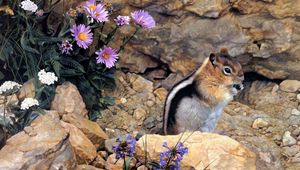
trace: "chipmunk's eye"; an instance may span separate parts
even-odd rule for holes
[[[230,67],[226,66],[225,66],[223,70],[224,74],[227,75],[231,75],[232,71],[232,69]]]

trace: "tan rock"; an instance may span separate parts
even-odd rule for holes
[[[147,135],[147,141],[144,135],[137,143],[136,148],[136,157],[143,159],[146,151],[149,160],[154,160],[159,161],[159,152],[165,151],[165,148],[162,147],[163,142],[167,141],[169,146],[175,146],[179,139],[185,140],[184,145],[188,147],[188,153],[184,155],[181,164],[181,169],[196,169],[203,170],[207,165],[210,170],[228,169],[232,169],[255,170],[256,168],[255,161],[256,163],[256,156],[254,153],[238,142],[226,136],[222,136],[217,134],[194,132],[193,134],[187,133],[183,135],[182,134],[174,136]],[[147,149],[143,144],[147,142]]]
[[[90,140],[95,146],[97,148],[104,148],[104,141],[109,138],[108,137],[104,131],[100,128],[98,124],[89,120],[85,118],[81,115],[77,114],[66,114],[68,115],[64,115],[62,119],[66,122],[73,124],[75,126],[81,130]]]
[[[228,7],[229,4],[224,3],[223,1],[217,0],[203,0],[201,1],[192,1],[195,3],[188,3],[190,4],[185,7],[186,10],[194,13],[200,16],[212,18],[218,18],[223,10]]]
[[[18,93],[18,99],[20,100],[24,100],[26,98],[34,98],[35,96],[35,89],[34,80],[32,79],[24,83]]]
[[[300,88],[300,81],[296,80],[286,80],[280,83],[280,88],[282,91],[289,92],[297,92]]]
[[[140,76],[138,76],[135,80],[134,82],[133,80],[132,87],[133,89],[138,92],[147,91],[152,92],[153,90],[153,83],[150,81]]]
[[[145,110],[141,108],[137,108],[134,112],[134,114],[133,115],[136,120],[142,123],[146,117],[147,114]]]
[[[123,169],[124,161],[125,160],[121,159],[118,160],[114,157],[116,156],[115,154],[111,154],[107,159],[106,163],[105,164],[105,169],[114,170],[119,170]]]
[[[60,116],[62,116],[65,114],[71,113],[72,114],[80,114],[84,116],[86,116],[88,111],[86,109],[85,103],[84,103],[82,98],[76,86],[69,82],[66,82],[61,85],[57,86],[55,93],[56,93],[54,98],[51,104],[51,109],[53,110],[57,110]]]
[[[29,127],[30,131],[36,135],[30,135],[24,131],[20,132],[13,136],[8,140],[6,144],[0,151],[0,169],[10,170],[23,169],[55,169],[58,167],[62,169],[74,169],[76,166],[76,160],[75,155],[68,139],[68,134],[60,124],[59,117],[57,113],[52,111],[40,116],[33,121]]]
[[[94,145],[92,143],[83,133],[82,131],[75,126],[71,124],[61,121],[61,125],[65,128],[65,130],[69,132],[70,136],[69,139],[72,146],[76,155],[77,162],[80,164],[88,163],[92,162],[97,155],[96,149]]]
[[[109,154],[105,151],[100,151],[99,150],[98,155],[100,155],[102,158],[107,159],[108,155]]]
[[[103,170],[96,167],[89,165],[81,164],[83,165],[78,165],[75,170]]]
[[[122,170],[123,168],[124,163],[124,159],[120,159],[118,160],[114,157],[117,155],[113,154],[110,154],[108,158],[105,165],[105,169],[112,170]],[[135,166],[137,162],[137,160],[133,158],[134,159],[131,159],[129,166],[129,168],[131,168]],[[126,160],[127,162],[127,157]]]
[[[252,127],[252,128],[257,129],[265,127],[267,127],[269,124],[267,121],[262,118],[258,118],[253,122]]]
[[[106,161],[101,157],[103,156],[98,155],[97,156],[93,162],[90,164],[93,165],[94,167],[101,168],[105,168],[105,163]]]
[[[15,94],[11,94],[13,95],[7,96],[6,101],[6,105],[17,105],[19,101],[17,95]]]
[[[159,88],[154,91],[155,96],[156,96],[160,99],[158,100],[164,101],[166,97],[168,92],[167,91],[165,88]]]

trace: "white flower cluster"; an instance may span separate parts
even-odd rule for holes
[[[38,8],[38,6],[33,2],[29,0],[24,0],[23,2],[22,0],[20,7],[21,5],[21,8],[27,11],[36,12]]]
[[[26,98],[22,101],[21,105],[21,109],[23,110],[26,110],[33,106],[38,106],[39,104],[38,100],[31,98]]]
[[[38,77],[40,81],[42,84],[46,84],[49,85],[54,84],[55,81],[58,81],[58,79],[53,72],[45,72],[44,68],[43,70],[42,70],[38,73]]]
[[[20,89],[21,87],[21,85],[13,81],[5,81],[0,87],[0,94],[2,94],[9,91],[9,90],[13,90],[14,88],[16,89]]]

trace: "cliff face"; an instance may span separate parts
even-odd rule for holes
[[[271,79],[299,79],[300,71],[300,28],[300,0],[129,0],[125,1],[117,0],[113,0],[114,7],[122,13],[127,14],[134,9],[140,8],[148,11],[153,15],[157,22],[157,26],[154,30],[144,33],[138,34],[137,38],[132,41],[128,50],[122,55],[121,66],[128,69],[133,72],[141,73],[145,72],[146,68],[161,68],[162,63],[173,72],[185,75],[202,62],[205,56],[224,47],[228,49],[230,54],[238,58],[242,63],[246,72],[255,72]],[[125,33],[129,30],[122,29]],[[166,76],[175,76],[166,74]]]

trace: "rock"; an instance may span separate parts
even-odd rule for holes
[[[80,164],[88,163],[92,162],[97,155],[96,149],[95,147],[89,139],[75,126],[71,124],[61,121],[61,125],[68,131],[70,135],[69,139],[73,149],[76,155],[77,162]]]
[[[6,102],[7,100],[6,105],[17,105],[19,101],[17,95],[15,94],[11,94],[13,95],[7,96]]]
[[[86,109],[85,103],[84,103],[82,98],[76,86],[69,82],[65,82],[61,85],[57,86],[55,93],[55,96],[51,104],[51,110],[57,110],[60,116],[62,116],[65,114],[82,114],[80,115],[86,116],[88,112]]]
[[[252,128],[257,129],[265,127],[266,127],[270,124],[268,122],[261,118],[257,118],[253,123],[252,126]]]
[[[24,131],[20,132],[8,139],[6,144],[0,151],[0,169],[10,170],[21,169],[43,169],[46,167],[50,169],[75,169],[76,165],[76,159],[71,145],[68,139],[68,134],[60,124],[59,116],[58,116],[57,112],[52,111],[45,114],[46,115],[41,115],[32,122],[29,129],[31,129],[31,134],[36,134],[32,136]]]
[[[297,94],[297,100],[300,101],[300,94]]]
[[[300,163],[300,152],[298,153],[293,157],[290,159],[290,162],[295,163]]]
[[[110,154],[105,164],[105,169],[112,170],[119,170],[123,169],[124,161],[125,160],[121,159],[118,160],[114,157],[116,156],[115,154],[111,154],[111,156]]]
[[[280,83],[280,88],[282,91],[289,92],[297,92],[300,88],[300,81],[296,80],[286,80]]]
[[[108,153],[113,153],[112,147],[117,144],[116,139],[118,138],[111,138],[113,139],[109,139],[105,140],[105,148]]]
[[[75,170],[102,170],[100,169],[90,165],[88,165],[82,164],[84,165],[78,165]]]
[[[296,139],[295,139],[291,136],[291,132],[287,131],[286,131],[283,136],[282,141],[283,146],[289,146],[293,145],[297,143]]]
[[[300,128],[296,128],[296,129],[292,131],[292,135],[297,136],[299,136],[300,134]]]
[[[116,156],[115,154],[111,154],[108,158],[105,165],[105,169],[112,170],[119,170],[123,169],[124,161],[124,159],[120,159],[118,160],[114,157]],[[129,165],[129,169],[133,168],[135,166],[136,162],[137,162],[135,158],[134,158],[132,159],[131,160]],[[127,162],[127,157],[126,160]]]
[[[272,159],[272,157],[270,153],[268,153],[260,152],[259,155],[259,157],[263,160],[268,163],[271,163]]]
[[[136,91],[138,92],[145,91],[145,90],[151,92],[153,91],[153,83],[151,81],[147,80],[140,76],[138,76],[132,83],[132,88]]]
[[[95,146],[97,148],[104,148],[104,141],[109,138],[108,137],[104,131],[100,128],[98,124],[89,120],[85,118],[81,115],[77,114],[67,114],[62,117],[63,121],[67,122],[72,124],[81,130],[90,140]]]
[[[300,115],[300,111],[296,109],[293,109],[291,113],[293,115],[299,116]]]
[[[186,10],[196,14],[199,16],[203,17],[214,18],[218,18],[221,14],[222,11],[226,9],[225,8],[229,7],[229,4],[223,2],[218,0],[206,0],[202,1],[195,1],[192,3],[188,3],[186,7],[185,8]]]
[[[181,164],[181,169],[205,169],[205,167],[209,165],[209,169],[240,169],[241,166],[244,169],[256,169],[256,156],[254,153],[238,142],[228,137],[215,134],[207,133],[195,132],[191,135],[190,133],[169,136],[151,135],[144,136],[137,142],[136,149],[136,158],[144,159],[145,155],[143,154],[147,153],[147,159],[159,161],[159,152],[165,151],[165,148],[162,147],[163,142],[167,141],[169,146],[175,146],[179,139],[185,140],[184,145],[188,147],[188,154],[184,155]],[[144,143],[147,142],[147,148],[145,148]]]
[[[34,79],[31,79],[29,80],[23,84],[17,95],[18,99],[21,101],[25,99],[26,98],[34,98],[35,96],[35,90]]]
[[[288,72],[282,70],[274,71],[259,65],[254,65],[253,68],[255,72],[263,76],[267,77],[271,79],[284,79],[288,78],[289,74]]]
[[[158,98],[159,100],[164,101],[166,97],[168,92],[167,91],[165,88],[159,88],[155,90],[154,93]]]
[[[108,155],[109,154],[105,151],[100,151],[99,150],[98,155],[100,155],[102,158],[107,159]]]
[[[140,166],[136,169],[139,170],[148,170],[148,168],[144,165]]]
[[[99,155],[97,155],[96,159],[91,163],[94,167],[101,168],[103,168],[104,170],[105,166],[105,162],[107,162]]]
[[[154,122],[155,118],[151,117],[148,117],[144,122],[145,127],[149,129],[155,126]]]
[[[282,153],[283,155],[288,157],[292,157],[298,153],[300,152],[300,146],[298,145],[294,145],[289,147],[287,146],[282,148]]]
[[[147,114],[145,110],[141,108],[137,108],[134,112],[134,115],[133,115],[136,120],[137,120],[139,124],[137,125],[142,125],[145,118],[146,118],[146,114]]]

